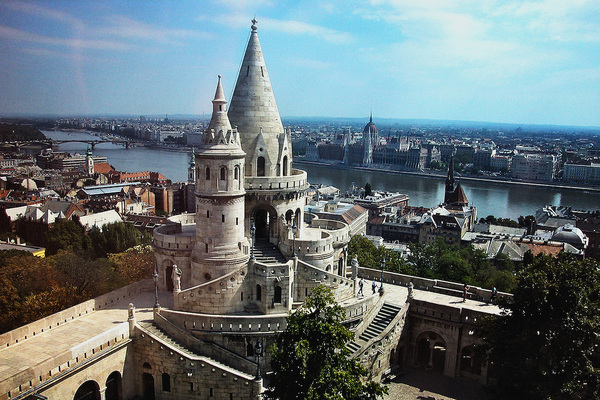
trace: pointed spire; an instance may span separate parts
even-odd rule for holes
[[[251,171],[250,165],[256,157],[254,145],[262,126],[265,143],[265,150],[271,159],[275,160],[279,159],[279,143],[278,136],[284,133],[283,127],[268,73],[257,31],[257,19],[252,20],[251,32],[229,108],[228,115],[232,124],[238,128],[243,149],[247,155],[247,171]]]
[[[221,130],[225,131],[231,130],[231,125],[229,120],[227,116],[227,102],[225,98],[224,93],[222,86],[221,79],[221,75],[218,75],[218,81],[214,99],[212,102],[213,104],[213,111],[212,115],[211,120],[208,127],[208,131],[213,130],[217,132]]]
[[[372,123],[372,116],[373,114],[371,110],[370,115],[370,121],[368,122]]]

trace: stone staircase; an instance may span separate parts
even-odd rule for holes
[[[374,319],[359,337],[355,341],[349,342],[346,346],[353,354],[364,346],[372,339],[380,335],[389,325],[401,310],[401,307],[387,303],[385,303],[378,312]]]
[[[265,264],[283,264],[287,263],[287,260],[276,246],[266,240],[257,240],[254,247],[254,254],[256,261]]]
[[[231,367],[205,355],[201,355],[191,350],[180,343],[174,340],[156,325],[150,323],[142,326],[144,329],[154,336],[160,341],[174,349],[175,351],[184,356],[191,359],[200,359],[221,369],[237,375],[246,379],[250,380],[254,379],[254,376]]]

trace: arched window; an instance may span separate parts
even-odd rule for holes
[[[239,165],[236,165],[234,168],[234,179],[238,180],[239,179],[240,171]]]
[[[74,397],[74,400],[100,400],[100,395],[99,386],[97,382],[92,380],[89,380],[82,384],[77,390]]]
[[[282,301],[282,290],[280,286],[275,286],[274,291],[274,303],[281,303]]]
[[[210,167],[206,167],[205,175],[206,179],[206,180],[210,180]]]
[[[221,167],[220,170],[220,180],[226,180],[226,167]]]
[[[288,174],[288,158],[286,154],[283,159],[283,176],[287,176]]]
[[[261,156],[262,157],[258,157],[257,162],[257,176],[265,176],[266,173],[265,168],[265,158]]]
[[[162,376],[162,389],[163,391],[170,392],[171,390],[171,384],[170,375],[167,373],[163,373]]]
[[[122,400],[122,380],[120,372],[114,370],[108,377],[106,381],[105,400]]]
[[[256,300],[258,301],[262,301],[262,290],[261,285],[257,284],[256,287]]]
[[[155,399],[154,380],[152,373],[151,365],[148,363],[144,363],[143,366],[142,383],[143,395],[143,399],[153,400]]]

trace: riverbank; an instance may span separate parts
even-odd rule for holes
[[[519,185],[528,187],[551,188],[555,189],[558,188],[567,190],[580,191],[590,193],[600,193],[600,187],[594,186],[580,186],[558,182],[542,182],[502,179],[495,179],[487,177],[479,177],[467,176],[455,173],[456,179],[465,181],[480,182],[504,185]],[[415,176],[435,179],[446,180],[446,172],[428,171],[409,171],[388,169],[384,169],[373,167],[350,166],[342,164],[321,162],[317,161],[311,161],[295,158],[293,164],[304,165],[311,165],[317,167],[327,166],[335,169],[344,170],[364,171],[394,175],[402,175]]]

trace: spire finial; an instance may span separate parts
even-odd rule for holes
[[[256,31],[257,30],[257,26],[256,25],[258,22],[255,16],[251,21],[252,22],[252,26],[251,27],[252,31]]]
[[[370,121],[372,124],[372,110],[370,113]]]

